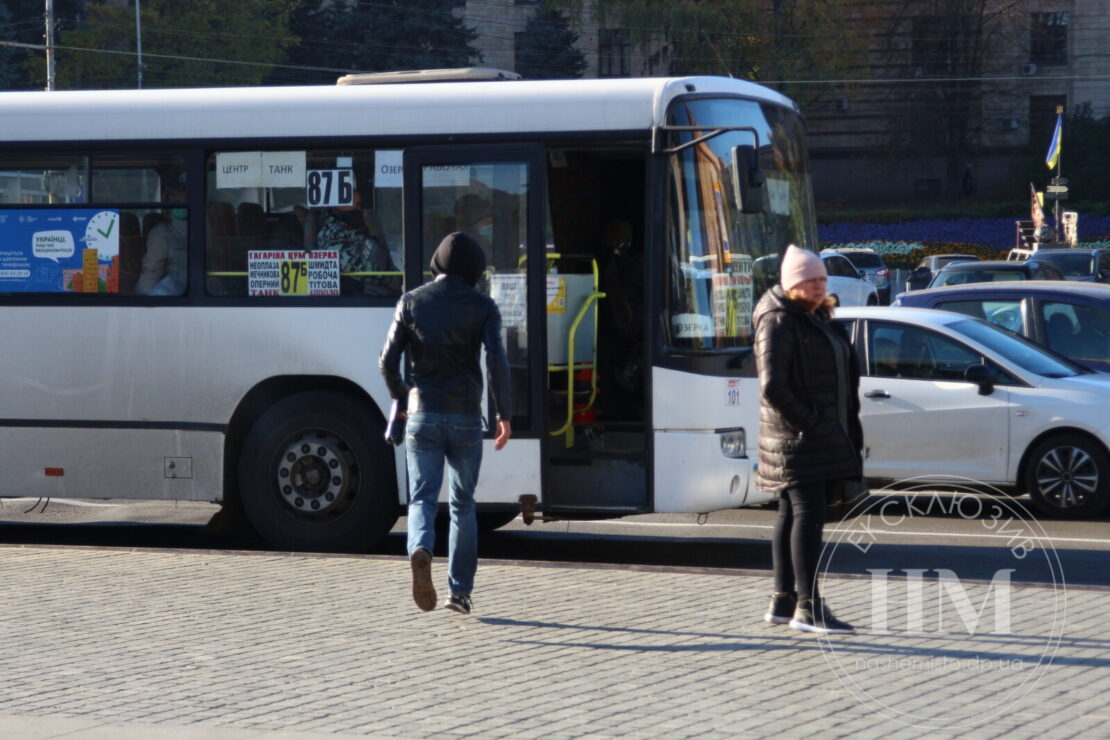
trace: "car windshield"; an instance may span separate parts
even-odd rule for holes
[[[1017,270],[990,270],[960,270],[942,271],[938,273],[930,287],[935,287],[947,285],[955,285],[968,283],[989,282],[1014,281],[1026,279],[1025,273]]]
[[[853,264],[856,268],[880,268],[885,266],[881,258],[878,254],[864,253],[843,253]]]
[[[1036,256],[1041,260],[1052,264],[1061,270],[1066,277],[1084,277],[1092,274],[1093,260],[1090,254],[1081,253],[1077,254],[1073,253],[1041,253]]]
[[[968,319],[947,324],[949,328],[982,344],[1003,358],[1029,372],[1052,378],[1070,377],[1087,372],[1081,367],[1018,335],[1006,331],[984,321]]]

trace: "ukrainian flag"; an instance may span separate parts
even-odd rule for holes
[[[1062,131],[1062,124],[1063,114],[1058,114],[1056,123],[1050,146],[1045,161],[1046,165],[1050,170],[1056,167],[1059,160],[1061,147]]]

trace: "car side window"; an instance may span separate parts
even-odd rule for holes
[[[927,380],[964,380],[964,374],[968,366],[981,363],[983,357],[956,342],[929,330],[908,325],[880,322],[873,322],[868,337],[868,372],[871,376]]]
[[[1096,308],[1068,303],[1047,301],[1042,304],[1041,310],[1047,345],[1055,351],[1081,363],[1085,361],[1110,362],[1110,313]]]
[[[1021,307],[1021,301],[1017,299],[1000,299],[998,300],[967,300],[939,302],[935,307],[939,309],[951,311],[978,318],[983,318],[996,325],[1016,333],[1022,333],[1023,325]]]
[[[833,265],[833,274],[839,277],[857,277],[855,272],[846,258],[839,257],[835,257],[832,259]]]

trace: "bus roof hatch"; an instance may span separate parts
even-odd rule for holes
[[[435,82],[464,81],[520,80],[522,76],[515,72],[485,67],[460,68],[434,69],[351,74],[338,78],[337,85],[386,84]]]

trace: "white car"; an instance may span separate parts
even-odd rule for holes
[[[834,297],[840,306],[875,306],[879,304],[877,289],[873,283],[866,279],[865,273],[855,267],[848,258],[839,253],[825,251],[820,255],[828,273],[827,293]]]
[[[930,309],[877,307],[837,309],[835,319],[848,324],[861,361],[860,403],[865,437],[865,475],[872,483],[953,481],[953,477],[989,484],[1011,493],[1029,492],[1036,509],[1053,516],[1088,517],[1104,511],[1110,503],[1110,375],[1091,372],[1019,336],[974,317]]]

